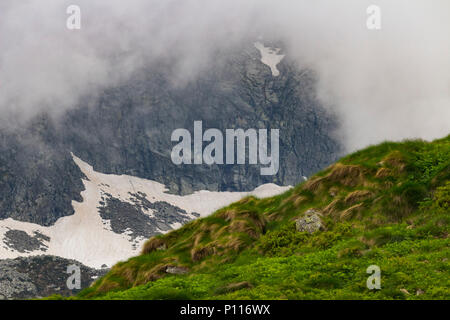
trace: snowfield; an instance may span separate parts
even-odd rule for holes
[[[196,218],[195,213],[206,216],[221,208],[246,196],[251,195],[262,198],[280,194],[291,187],[281,187],[274,184],[265,184],[250,192],[220,192],[200,191],[184,196],[175,195],[166,193],[167,189],[164,185],[154,181],[126,175],[105,174],[94,171],[90,165],[73,155],[73,159],[88,179],[83,179],[85,189],[81,194],[83,202],[72,201],[72,205],[75,211],[73,215],[60,218],[53,226],[47,227],[31,223],[17,221],[10,218],[0,221],[0,259],[15,258],[21,256],[30,256],[44,254],[58,256],[64,258],[76,260],[90,267],[100,268],[104,265],[111,266],[119,261],[127,259],[138,254],[146,238],[142,237],[133,239],[128,231],[119,234],[113,231],[109,221],[102,218],[99,212],[99,208],[104,202],[104,196],[107,195],[136,206],[135,194],[145,194],[145,198],[151,203],[162,201],[185,211],[190,220]],[[25,232],[35,245],[29,250],[10,243],[7,234],[17,230]],[[169,226],[174,229],[181,227],[181,223],[174,223]],[[146,216],[152,217],[154,212],[150,209],[145,211]],[[125,216],[120,220],[133,219],[133,217]],[[114,212],[114,216],[124,214],[123,212]],[[168,232],[163,230],[157,230],[161,233]]]
[[[261,62],[265,64],[270,67],[273,76],[279,76],[280,72],[277,68],[277,66],[285,56],[286,55],[280,55],[279,53],[281,49],[279,48],[266,47],[261,42],[257,42],[253,45],[260,51],[261,57]]]

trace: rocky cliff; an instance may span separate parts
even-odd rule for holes
[[[331,135],[337,122],[322,109],[314,94],[315,81],[314,73],[308,70],[299,70],[287,54],[277,66],[278,75],[274,76],[270,67],[261,61],[261,53],[252,43],[232,52],[217,54],[216,64],[206,67],[191,80],[182,83],[174,82],[170,61],[160,61],[137,73],[121,85],[84,98],[77,107],[58,116],[41,115],[33,119],[20,129],[0,129],[0,218],[12,217],[17,220],[37,223],[46,226],[52,225],[60,217],[73,214],[71,200],[80,201],[80,192],[84,189],[81,180],[83,175],[71,159],[70,151],[91,165],[99,172],[132,175],[165,183],[173,193],[188,194],[196,190],[229,191],[249,191],[262,184],[270,182],[282,185],[292,185],[335,160],[341,148]],[[173,144],[170,140],[171,132],[178,127],[192,131],[194,120],[202,120],[205,127],[222,129],[275,128],[280,130],[280,170],[276,176],[260,176],[259,165],[174,165],[169,158]]]

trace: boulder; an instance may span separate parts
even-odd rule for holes
[[[311,234],[317,231],[325,229],[324,228],[324,227],[321,219],[322,215],[319,211],[312,209],[310,209],[305,212],[304,216],[295,220],[296,224],[296,227],[297,231],[301,232],[305,232],[305,231]]]
[[[237,283],[232,283],[226,286],[227,291],[235,291],[243,289],[248,289],[253,288],[253,285],[246,281],[241,282]]]
[[[188,270],[187,268],[172,266],[168,266],[166,269],[166,273],[173,274],[185,274],[189,271]]]

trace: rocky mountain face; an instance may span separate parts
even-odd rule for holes
[[[32,122],[29,128],[13,131],[0,131],[0,219],[10,218],[21,221],[33,222],[42,225],[51,225],[60,217],[73,214],[72,200],[81,201],[80,193],[83,189],[82,178],[82,173],[73,161],[69,151],[60,143],[58,135],[43,117]]]
[[[67,281],[71,274],[67,272],[67,267],[74,264],[80,268],[80,272],[81,288],[87,287],[97,278],[105,274],[108,269],[98,270],[89,268],[76,261],[53,256],[47,256],[43,255],[34,257],[22,257],[14,259],[10,259],[0,260],[0,300],[9,299],[23,299],[49,296],[55,294],[59,294],[65,296],[76,294],[80,289],[69,289],[67,285]]]
[[[10,217],[22,221],[32,222],[47,226],[54,224],[58,218],[73,214],[71,200],[80,200],[82,174],[72,160],[70,151],[90,164],[99,172],[132,175],[165,183],[173,193],[188,194],[196,190],[231,191],[248,191],[264,183],[272,182],[281,185],[292,185],[335,160],[341,148],[331,135],[336,123],[321,107],[314,95],[315,75],[307,70],[298,70],[287,55],[277,66],[280,75],[274,76],[269,66],[261,62],[261,54],[256,47],[250,45],[239,50],[218,56],[215,64],[207,68],[192,80],[174,85],[170,61],[156,63],[136,74],[124,84],[84,99],[78,107],[56,118],[43,114],[29,122],[26,128],[0,131],[0,219]],[[170,139],[173,129],[185,128],[192,132],[194,120],[202,120],[205,128],[231,129],[266,128],[280,129],[280,171],[274,176],[260,176],[259,165],[174,165],[169,157],[174,144]]]
[[[212,65],[198,67],[196,74],[180,81],[173,66],[177,58],[167,58],[150,64],[120,84],[82,98],[78,106],[57,115],[42,113],[22,126],[0,127],[0,260],[12,257],[45,254],[84,262],[90,267],[100,268],[102,255],[111,254],[109,264],[128,257],[148,237],[169,231],[201,215],[205,215],[244,196],[261,185],[273,183],[279,186],[294,185],[336,160],[342,149],[332,134],[337,125],[336,120],[322,108],[315,95],[316,78],[312,70],[301,70],[280,50],[250,43],[240,48],[218,53]],[[173,129],[184,128],[193,133],[194,121],[202,120],[204,129],[217,128],[223,132],[227,129],[280,129],[280,168],[275,176],[260,175],[260,165],[174,165],[171,159]],[[27,257],[20,260],[4,260],[0,265],[4,278],[0,285],[10,289],[0,292],[6,298],[45,295],[54,292],[44,289],[59,281],[48,277],[47,273],[61,265],[59,261],[48,263],[48,258]],[[257,196],[278,194],[284,189],[269,184],[269,194],[264,190],[254,191]],[[102,243],[97,252],[90,242]],[[40,279],[36,270],[47,274]]]

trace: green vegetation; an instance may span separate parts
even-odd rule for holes
[[[264,199],[249,197],[220,210],[211,216],[194,221],[175,231],[150,239],[146,244],[141,255],[116,265],[108,274],[72,299],[450,299],[450,241],[449,237],[450,207],[450,136],[430,143],[422,141],[388,142],[362,150],[348,156],[282,195]],[[294,220],[312,208],[320,212],[324,230],[311,233],[297,231]],[[367,276],[366,270],[369,265],[378,265],[381,269],[381,290],[369,290],[366,285]],[[177,267],[188,272],[181,274],[169,274],[166,267]]]

